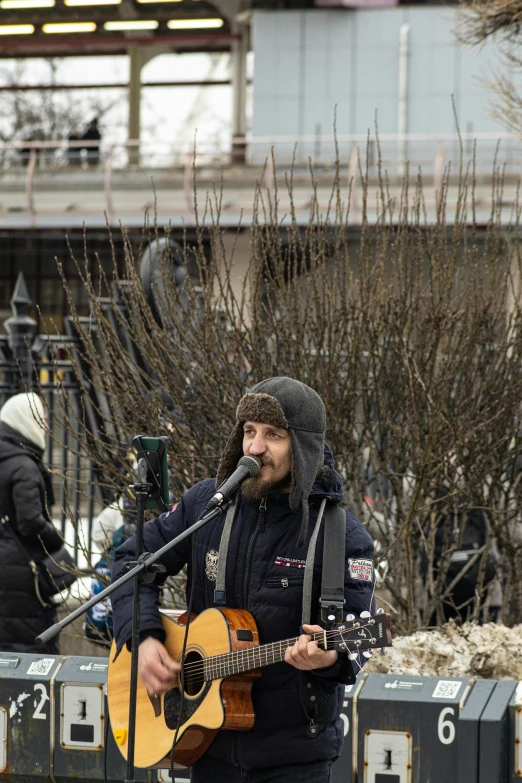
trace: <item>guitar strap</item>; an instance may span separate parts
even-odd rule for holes
[[[237,493],[232,503],[228,509],[221,537],[218,556],[218,564],[216,580],[216,584],[214,592],[214,606],[227,606],[226,587],[226,566],[230,537],[236,511]]]
[[[346,532],[346,513],[339,505],[331,505],[326,508],[323,554],[320,605],[321,621],[326,624],[340,623],[344,618],[344,587]],[[315,554],[319,530],[322,522],[326,499],[323,499],[308,549],[303,586],[302,624],[310,624]]]
[[[311,614],[311,606],[313,583],[313,573],[317,540],[323,517],[324,510],[326,503],[326,497],[321,502],[316,522],[310,541],[308,549],[304,572],[303,587],[302,610],[302,624],[310,624]]]

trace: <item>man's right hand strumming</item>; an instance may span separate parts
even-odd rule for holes
[[[158,640],[152,637],[148,637],[139,645],[139,654],[138,669],[142,681],[150,695],[162,695],[174,687],[178,686],[181,665],[170,657],[164,645]]]

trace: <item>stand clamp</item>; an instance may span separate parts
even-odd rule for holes
[[[137,577],[144,583],[152,583],[158,573],[166,573],[166,568],[162,563],[156,562],[148,563],[148,559],[151,559],[152,554],[144,551],[139,557],[137,561],[132,561],[125,564],[122,570],[127,572],[142,564],[144,567]]]

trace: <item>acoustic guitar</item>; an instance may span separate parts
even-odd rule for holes
[[[252,615],[246,610],[211,608],[194,617],[190,623],[184,663],[184,699],[177,687],[160,696],[150,695],[138,676],[135,756],[134,761],[137,768],[168,767],[174,737],[181,711],[181,720],[174,756],[175,766],[191,766],[205,751],[221,729],[248,730],[253,727],[254,717],[251,689],[254,679],[261,676],[263,667],[284,660],[286,649],[294,645],[296,638],[260,645],[256,624]],[[383,613],[355,621],[349,621],[312,636],[320,648],[353,654],[374,648],[391,646],[390,619],[388,614]],[[108,678],[108,700],[111,725],[114,737],[123,756],[127,759],[128,737],[130,669],[131,655],[125,646],[115,659],[116,648],[113,642],[109,661]],[[186,627],[186,614],[175,618],[162,611],[162,621],[166,634],[165,645],[172,659],[180,661]]]

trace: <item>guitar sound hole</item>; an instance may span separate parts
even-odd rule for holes
[[[184,667],[185,671],[184,685],[186,694],[190,696],[196,696],[203,688],[205,684],[204,678],[203,659],[201,655],[195,651],[190,651],[186,654]]]

